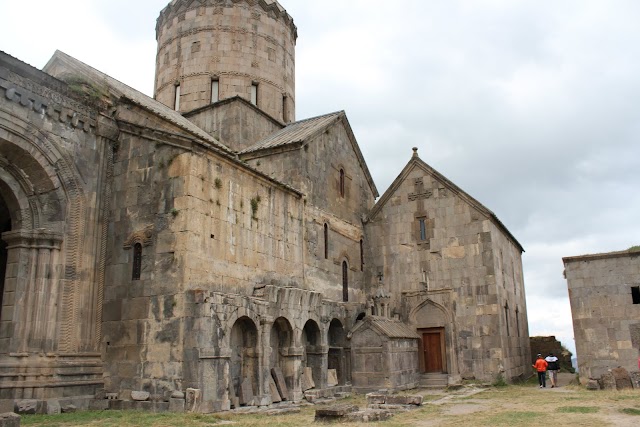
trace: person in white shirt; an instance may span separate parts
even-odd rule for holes
[[[547,372],[548,371],[551,384],[552,389],[557,386],[557,374],[559,369],[559,365],[558,358],[553,355],[553,353],[549,353],[545,360],[548,364]]]

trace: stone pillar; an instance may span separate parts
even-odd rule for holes
[[[258,393],[255,400],[260,400],[272,402],[269,381],[271,377],[270,365],[271,351],[278,351],[271,348],[270,341],[270,332],[274,322],[262,319],[258,328],[257,329],[257,342],[256,349],[258,352],[258,370],[259,374],[257,379],[258,383],[256,386]]]
[[[60,251],[62,240],[62,234],[41,229],[31,231],[19,230],[2,233],[2,238],[7,243],[8,259],[12,261],[7,267],[7,279],[15,281],[15,293],[13,317],[14,331],[10,346],[12,351],[18,355],[26,355],[30,353],[51,353],[57,351],[58,325],[58,304],[61,290],[60,281],[61,260]]]

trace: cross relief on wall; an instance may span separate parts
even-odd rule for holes
[[[445,187],[439,186],[438,188],[428,189],[425,188],[423,178],[414,178],[414,192],[408,194],[408,201],[425,200],[431,198],[435,192],[436,197],[440,198],[447,197],[447,193]]]

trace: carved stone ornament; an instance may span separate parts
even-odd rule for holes
[[[132,248],[135,244],[140,243],[144,247],[152,245],[152,238],[154,229],[154,225],[147,225],[144,229],[133,232],[125,241],[123,245],[123,249],[128,249]]]

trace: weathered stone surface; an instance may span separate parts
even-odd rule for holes
[[[374,393],[368,393],[367,395],[366,393],[367,404],[384,404],[386,401],[386,395]]]
[[[97,411],[105,410],[109,409],[109,403],[110,401],[106,399],[92,399],[91,401],[90,399],[88,406],[88,410]]]
[[[200,389],[187,388],[185,396],[186,396],[185,403],[185,407],[186,411],[191,412],[197,412],[199,408],[200,400]]]
[[[315,412],[315,421],[322,422],[331,422],[344,420],[347,414],[355,412],[359,410],[358,406],[354,405],[337,405],[318,409]]]
[[[239,401],[240,405],[253,405],[254,403],[253,383],[251,378],[245,378],[242,383],[239,392]]]
[[[109,400],[117,400],[118,398],[118,393],[105,393],[105,398]]]
[[[271,368],[271,373],[273,380],[274,380],[279,393],[282,400],[289,400],[289,394],[287,386],[281,369],[276,367],[277,368]]]
[[[614,376],[612,372],[607,372],[603,374],[602,375],[599,381],[600,383],[601,388],[605,390],[616,390],[616,381]]]
[[[389,404],[404,405],[411,405],[418,406],[422,405],[423,397],[419,395],[391,395],[387,397],[385,403]]]
[[[131,399],[135,401],[145,401],[149,400],[150,394],[149,392],[143,391],[131,391]]]
[[[73,413],[77,411],[77,406],[72,404],[61,405],[61,412],[64,413]]]
[[[621,367],[612,369],[611,371],[614,377],[617,390],[632,389],[633,387],[628,371]]]
[[[177,390],[173,390],[170,396],[170,398],[180,399],[184,399],[185,397],[185,393],[181,391]]]
[[[640,372],[638,371],[633,371],[631,372],[630,373],[630,378],[634,389],[640,389]]]
[[[594,379],[589,379],[586,385],[586,389],[589,390],[600,390],[600,384],[598,380]]]
[[[383,421],[390,419],[394,415],[388,410],[377,409],[368,409],[360,411],[354,412],[345,415],[344,419],[348,422],[367,422],[365,423]]]
[[[61,413],[61,409],[60,402],[56,399],[50,399],[46,401],[46,406],[45,413],[50,415],[53,414],[57,414]]]
[[[18,414],[11,412],[7,412],[9,413],[0,413],[0,427],[20,427],[21,422],[21,418]]]
[[[303,374],[301,378],[302,386],[302,390],[305,391],[310,389],[315,388],[315,382],[313,376],[313,368],[309,367],[305,367],[303,371]]]
[[[269,376],[269,387],[271,395],[272,402],[277,403],[282,401],[281,397],[278,390],[275,382],[272,376]]]
[[[185,404],[186,400],[182,398],[175,398],[171,397],[169,401],[169,411],[172,412],[180,413],[185,412]]]
[[[327,386],[329,387],[333,387],[338,385],[338,380],[337,373],[336,369],[328,369],[327,372]]]
[[[14,412],[15,406],[13,400],[9,399],[0,399],[0,413],[5,413]]]
[[[38,400],[32,399],[23,399],[15,402],[15,412],[19,414],[36,414],[38,407]]]

